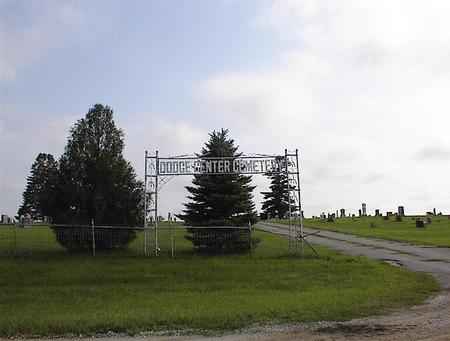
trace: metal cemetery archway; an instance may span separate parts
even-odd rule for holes
[[[234,157],[202,157],[185,155],[172,157],[160,157],[157,150],[153,156],[145,151],[145,187],[144,210],[144,226],[145,234],[144,249],[145,255],[149,254],[148,245],[150,228],[154,229],[155,256],[159,253],[158,236],[158,195],[162,186],[175,176],[190,175],[222,175],[233,174],[248,175],[285,173],[288,179],[287,184],[287,191],[289,195],[289,206],[288,211],[289,225],[289,249],[297,250],[300,246],[303,252],[303,244],[305,237],[303,230],[303,216],[302,212],[298,150],[290,153],[286,148],[284,155],[273,155],[257,154]]]

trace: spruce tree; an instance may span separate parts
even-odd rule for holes
[[[289,200],[291,200],[291,205],[294,205],[294,202],[289,197],[287,186],[288,182],[287,174],[284,171],[280,173],[275,173],[265,174],[270,178],[271,182],[269,187],[270,191],[266,192],[260,192],[263,196],[262,211],[262,215],[266,218],[278,218],[280,219],[285,218],[289,210]],[[281,161],[284,162],[284,157],[280,157]],[[296,188],[291,183],[291,188],[294,189]]]
[[[58,176],[58,164],[51,154],[39,153],[31,167],[31,174],[28,176],[26,188],[23,194],[23,201],[18,211],[18,218],[29,214],[32,219],[42,219],[47,216],[50,217],[55,214],[56,206],[56,202],[55,197],[57,188]]]
[[[251,185],[251,177],[237,174],[228,174],[224,175],[195,175],[192,182],[193,186],[187,186],[190,202],[186,203],[184,213],[178,216],[189,226],[247,226],[256,222],[256,215],[252,192],[255,187]],[[232,229],[198,229],[192,228],[188,237],[197,249],[204,249],[210,251],[221,251],[243,249],[248,248],[248,241],[249,235],[240,230]],[[218,131],[214,131],[209,134],[210,138],[198,156],[202,158],[221,157],[238,157],[242,154],[237,152],[238,148],[228,136],[228,130],[222,129]]]

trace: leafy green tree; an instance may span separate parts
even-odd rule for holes
[[[31,174],[28,176],[26,188],[23,194],[23,201],[18,211],[18,216],[20,217],[29,214],[32,219],[41,219],[46,216],[52,216],[55,214],[56,206],[55,196],[57,188],[58,178],[58,164],[51,154],[39,153],[31,167]]]
[[[178,216],[191,226],[247,226],[256,222],[256,215],[252,192],[255,187],[251,185],[251,177],[237,174],[229,174],[225,175],[194,175],[193,186],[187,186],[190,202],[186,203],[184,213]],[[188,237],[193,243],[196,248],[212,251],[218,251],[244,249],[248,247],[249,236],[237,229],[210,229],[206,230],[192,228]],[[238,148],[228,136],[228,130],[223,130],[210,132],[210,138],[198,156],[202,158],[221,157],[238,157],[242,154],[237,152]]]
[[[293,200],[289,198],[288,189],[287,191],[288,178],[285,172],[275,173],[265,174],[270,178],[271,182],[269,187],[270,191],[260,193],[263,195],[262,211],[262,215],[267,218],[278,218],[280,219],[286,217],[289,210],[289,200],[291,200],[291,205],[294,206]],[[280,161],[284,162],[284,157],[280,157]],[[291,184],[291,188],[295,190],[295,186]]]
[[[133,226],[142,222],[143,212],[142,202],[143,194],[143,183],[137,180],[135,172],[130,163],[123,158],[124,138],[124,132],[117,127],[113,119],[113,111],[110,107],[96,104],[88,112],[85,117],[77,121],[71,130],[65,151],[60,160],[60,168],[58,202],[59,206],[58,213],[55,218],[58,223],[89,224],[93,218],[96,225],[120,225]],[[134,238],[134,232],[122,235],[117,244],[106,242],[105,246],[117,247],[122,246]],[[98,246],[102,247],[100,239]]]

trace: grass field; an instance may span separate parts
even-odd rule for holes
[[[304,224],[308,227],[312,227],[353,234],[368,237],[373,237],[391,240],[404,241],[416,244],[421,244],[448,247],[450,247],[450,219],[446,216],[436,216],[432,218],[432,223],[423,228],[416,228],[415,223],[415,217],[403,217],[401,222],[395,221],[395,217],[390,217],[389,221],[380,217],[343,218],[334,220],[336,222],[325,222],[318,219],[306,219]],[[375,225],[371,228],[371,223]]]
[[[0,257],[0,336],[35,335],[86,334],[111,331],[132,333],[149,330],[188,329],[200,332],[229,330],[257,323],[328,320],[343,320],[382,312],[386,310],[420,302],[438,289],[436,282],[428,275],[415,273],[363,258],[347,257],[319,247],[320,259],[309,254],[303,259],[287,254],[287,240],[262,232],[256,232],[262,242],[253,253],[231,256],[201,256],[193,253],[189,242],[183,239],[184,231],[178,230],[176,236],[176,259],[168,257],[168,236],[161,235],[163,253],[158,258],[137,256],[142,245],[142,235],[138,237],[129,250],[120,254],[70,255],[55,244],[51,231],[41,228],[20,239],[22,243],[29,243],[34,253],[18,257]],[[3,242],[11,240],[3,235]]]

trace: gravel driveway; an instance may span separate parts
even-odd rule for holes
[[[450,248],[440,247],[420,246],[404,243],[379,239],[362,237],[330,231],[320,230],[319,235],[307,237],[309,242],[316,244],[326,246],[332,249],[340,251],[344,253],[356,256],[360,255],[379,260],[384,260],[407,268],[413,271],[418,271],[430,273],[436,277],[444,289],[450,289]],[[288,235],[287,225],[261,223],[257,226],[263,230],[282,235]],[[317,229],[305,228],[305,233],[310,233],[318,231]]]

